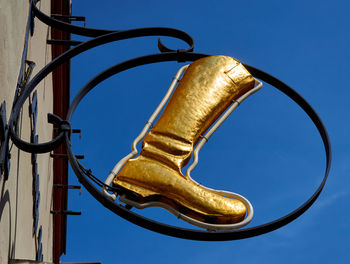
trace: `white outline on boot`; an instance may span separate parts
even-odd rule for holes
[[[150,202],[141,204],[130,200],[124,196],[120,196],[119,201],[135,207],[139,209],[143,209],[149,207],[160,207],[166,209],[180,219],[181,219],[196,226],[210,230],[231,230],[240,228],[250,223],[253,217],[254,211],[252,205],[245,197],[233,192],[212,189],[201,185],[191,178],[190,174],[198,163],[198,155],[200,150],[218,128],[227,118],[240,103],[252,94],[258,91],[262,86],[262,82],[255,80],[255,87],[237,99],[232,101],[233,103],[222,115],[202,138],[193,152],[193,161],[186,171],[185,175],[198,185],[215,193],[223,196],[236,199],[242,202],[246,206],[247,212],[245,219],[239,223],[231,224],[210,224],[192,218],[182,214],[167,204],[159,202]],[[162,100],[147,122],[139,135],[135,139],[132,144],[132,151],[126,156],[118,162],[110,173],[105,181],[106,185],[110,186],[113,180],[120,170],[125,164],[127,161],[137,155],[137,146],[147,133],[152,126],[153,122],[156,118],[167,102],[180,79],[179,79],[183,72],[187,69],[189,65],[185,65],[179,69],[172,82],[167,92]],[[109,193],[104,186],[102,189],[104,195],[108,198],[116,200],[117,196],[115,193]]]

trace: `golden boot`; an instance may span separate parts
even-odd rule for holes
[[[230,57],[220,56],[209,56],[193,62],[188,68],[175,90],[159,119],[149,133],[144,138],[140,155],[134,159],[128,160],[113,181],[114,185],[123,188],[128,198],[138,203],[157,202],[164,203],[183,214],[189,217],[203,222],[215,224],[231,224],[240,222],[244,219],[247,209],[241,201],[225,197],[196,183],[189,177],[184,176],[181,171],[190,159],[194,147],[207,130],[232,103],[236,99],[254,88],[255,80],[240,62]]]

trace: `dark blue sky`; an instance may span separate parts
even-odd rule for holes
[[[81,197],[74,191],[69,192],[69,210],[82,210],[82,216],[69,216],[68,221],[67,254],[61,261],[89,261],[98,260],[105,264],[122,262],[131,263],[316,263],[346,263],[349,256],[350,245],[349,216],[349,157],[349,96],[348,82],[350,53],[348,49],[350,43],[348,13],[350,6],[349,1],[153,1],[73,0],[73,15],[86,15],[88,27],[111,29],[128,29],[153,26],[174,27],[187,32],[195,39],[195,52],[230,56],[278,77],[299,92],[317,111],[327,128],[333,148],[333,164],[329,179],[318,201],[300,218],[279,230],[257,237],[233,242],[198,242],[169,237],[145,230],[128,222],[104,208],[83,189]],[[321,139],[315,127],[298,106],[277,90],[266,84],[258,93],[248,98],[227,120],[200,152],[199,163],[191,176],[205,186],[237,192],[248,198],[255,208],[255,217],[249,226],[255,226],[278,218],[295,209],[311,195],[321,182],[325,166],[325,156]],[[104,179],[119,160],[130,152],[131,144],[165,93],[175,73],[183,64],[172,62],[145,66],[122,73],[102,83],[86,97],[77,110],[72,121],[73,128],[82,128],[82,139],[74,138],[73,147],[75,154],[85,154],[84,166],[91,169],[100,179]],[[118,62],[135,57],[158,52],[156,36],[109,44],[95,49],[73,59],[71,83],[72,96],[97,73]],[[171,224],[189,227],[161,208],[140,211],[142,215]],[[162,37],[164,43],[176,49],[187,47],[182,42]],[[69,176],[71,184],[78,184],[72,171]]]

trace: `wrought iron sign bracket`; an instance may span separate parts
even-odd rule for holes
[[[130,206],[125,206],[117,203],[102,192],[101,188],[110,191],[120,193],[120,189],[106,185],[97,177],[93,175],[90,169],[86,169],[78,160],[72,149],[70,138],[72,133],[71,124],[71,119],[76,109],[83,98],[100,83],[112,76],[127,70],[144,65],[173,61],[183,62],[187,61],[191,62],[209,56],[208,54],[194,53],[194,42],[191,36],[184,32],[177,29],[157,27],[149,28],[141,28],[126,30],[106,30],[81,27],[60,21],[44,14],[36,6],[37,1],[31,0],[31,13],[46,25],[81,36],[92,37],[89,40],[79,43],[49,63],[25,84],[19,96],[15,100],[11,110],[10,120],[7,124],[9,134],[13,143],[21,150],[32,153],[43,153],[50,152],[63,143],[65,145],[69,161],[74,172],[80,182],[88,191],[97,200],[104,206],[121,217],[144,228],[167,235],[186,239],[212,241],[236,240],[264,234],[285,226],[300,216],[313,204],[320,194],[324,186],[329,173],[331,162],[331,148],[329,138],[323,123],[314,110],[299,94],[286,84],[271,75],[249,65],[245,65],[248,71],[256,78],[271,85],[286,95],[298,105],[312,121],[316,127],[322,139],[326,156],[326,166],[323,178],[319,186],[310,198],[290,213],[270,222],[260,225],[241,229],[220,231],[214,231],[183,228],[164,224],[142,216],[131,210]],[[48,113],[48,122],[54,124],[58,129],[57,136],[49,142],[41,143],[29,143],[20,139],[15,128],[16,122],[24,103],[38,84],[57,67],[84,52],[111,42],[120,41],[127,39],[150,36],[171,37],[184,41],[188,45],[188,49],[171,49],[167,47],[158,39],[158,47],[160,53],[145,55],[141,57],[133,58],[114,65],[95,76],[82,87],[73,100],[70,106],[66,117],[59,117]],[[51,44],[71,44],[72,42],[61,43],[51,40]],[[52,210],[52,213],[70,214],[69,211],[57,212]]]
[[[86,27],[86,17],[84,16],[70,16],[54,14],[51,14],[51,16],[53,19],[57,19],[62,21],[65,22],[80,21],[84,22],[84,27]]]
[[[58,211],[51,210],[51,212],[50,210],[51,214],[55,214],[70,215],[80,215],[83,213],[80,211],[72,211],[68,210]]]
[[[79,134],[79,138],[80,140],[82,136],[82,132],[81,129],[73,129],[71,130],[72,134]],[[56,132],[58,132],[58,128],[54,128],[54,132],[58,133]]]
[[[50,156],[50,157],[55,158],[63,158],[68,159],[68,155],[66,154],[55,154],[51,153]],[[76,159],[83,159],[85,158],[84,155],[75,155]]]
[[[47,40],[47,44],[54,45],[71,46],[76,46],[82,43],[81,41],[67,40],[60,40],[50,39],[52,40]]]
[[[57,188],[68,189],[66,190],[71,189],[78,189],[79,191],[79,195],[81,195],[82,189],[80,185],[68,185],[58,184],[54,184],[54,188]]]

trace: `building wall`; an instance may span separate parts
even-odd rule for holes
[[[9,178],[6,182],[2,176],[0,182],[0,264],[6,264],[11,259],[24,259],[35,260],[37,251],[39,247],[38,238],[38,232],[33,235],[33,205],[34,201],[33,190],[32,154],[19,151],[14,144],[11,148],[11,165]],[[29,5],[29,0],[0,0],[0,103],[6,101],[6,110],[8,119],[14,98],[24,44]],[[39,179],[39,188],[40,196],[38,229],[42,227],[42,242],[43,261],[52,262],[53,238],[53,219],[50,211],[52,207],[53,177],[53,162],[49,154],[38,154],[37,159]],[[38,105],[37,132],[39,136],[39,142],[49,141],[52,137],[53,129],[47,122],[47,113],[53,113],[53,96],[52,79],[50,75],[38,85],[37,91]],[[51,47],[45,43],[50,36],[50,29],[35,18],[35,28],[33,37],[29,37],[27,60],[34,61],[36,65],[32,77],[51,60]],[[29,113],[29,102],[26,102],[21,113],[19,129],[21,138],[29,142],[32,128]],[[46,14],[50,14],[50,1],[43,0],[36,5]]]

